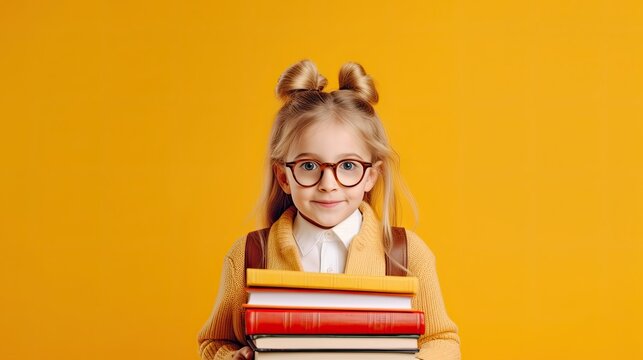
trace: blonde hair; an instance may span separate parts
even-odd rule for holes
[[[327,84],[326,78],[319,74],[316,65],[308,60],[303,60],[288,68],[281,76],[276,87],[276,95],[284,102],[277,114],[272,129],[269,144],[266,174],[266,182],[263,195],[258,205],[262,207],[265,225],[270,227],[293,203],[292,198],[281,189],[274,173],[274,167],[283,164],[291,146],[309,126],[320,121],[334,120],[354,128],[365,143],[372,156],[371,162],[375,163],[381,160],[380,176],[375,187],[365,195],[364,200],[372,206],[380,217],[383,227],[385,245],[389,250],[392,236],[391,227],[397,225],[399,212],[399,190],[403,191],[410,203],[413,210],[417,214],[413,199],[399,176],[399,157],[389,144],[384,127],[372,106],[377,103],[379,98],[372,79],[359,64],[352,62],[347,63],[342,66],[339,73],[339,89],[331,92],[322,91]]]

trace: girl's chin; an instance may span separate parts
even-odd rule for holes
[[[333,227],[337,225],[341,221],[326,220],[328,219],[320,220],[322,219],[318,220],[313,219],[312,223],[313,223],[319,227],[328,229]]]
[[[310,214],[313,216],[309,216],[300,212],[301,215],[309,222],[319,227],[327,229],[334,227],[342,221],[338,216],[328,217],[330,216],[314,216],[317,214]]]

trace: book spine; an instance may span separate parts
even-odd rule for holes
[[[416,277],[386,276],[368,276],[303,272],[295,271],[286,271],[262,269],[247,269],[247,277],[246,275],[247,286],[266,287],[310,288],[342,290],[382,292],[416,294],[418,286],[418,281]]]
[[[345,311],[341,310],[335,311],[280,309],[249,309],[245,311],[246,335],[266,334],[264,335],[281,334],[343,334],[366,335],[423,335],[425,330],[424,313],[415,311],[399,312],[369,311]]]

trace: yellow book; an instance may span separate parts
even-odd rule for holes
[[[409,276],[373,276],[309,272],[278,270],[261,269],[247,268],[246,285],[249,287],[274,287],[352,291],[379,292],[406,294],[416,294],[418,287],[418,278]]]

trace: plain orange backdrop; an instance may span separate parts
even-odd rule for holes
[[[346,61],[359,61],[375,79],[382,100],[377,109],[402,160],[401,170],[421,210],[418,226],[406,207],[404,225],[416,230],[435,252],[447,309],[460,328],[464,359],[643,359],[641,343],[643,260],[643,3],[639,1],[433,1],[222,2],[218,1],[4,1],[0,6],[0,195],[2,359],[198,359],[196,337],[216,298],[222,257],[235,239],[255,227],[252,210],[261,189],[265,151],[271,121],[280,104],[272,91],[283,69],[304,57],[314,60],[334,90],[340,65]]]

